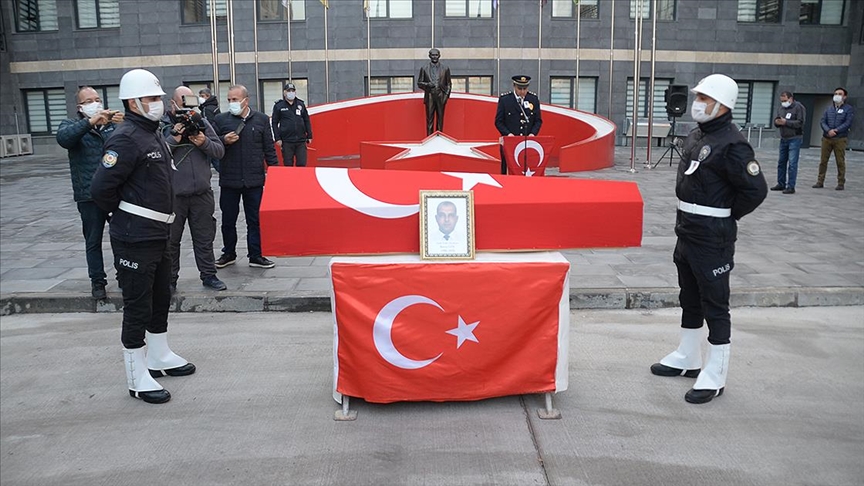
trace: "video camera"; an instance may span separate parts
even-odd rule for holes
[[[200,113],[197,109],[199,105],[199,101],[197,96],[189,95],[181,95],[182,103],[175,112],[175,117],[178,122],[183,124],[184,128],[183,134],[186,136],[194,136],[206,130],[206,126]]]

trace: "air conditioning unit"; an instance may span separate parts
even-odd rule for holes
[[[28,155],[33,153],[31,134],[22,134],[18,135],[19,145],[19,155]]]
[[[19,155],[19,140],[17,135],[10,136],[2,136],[2,156],[5,157],[15,156]]]

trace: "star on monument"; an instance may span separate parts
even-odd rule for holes
[[[503,187],[489,174],[473,173],[443,172],[443,174],[462,179],[462,190],[466,191],[471,189],[478,184],[484,184],[499,188]]]
[[[486,142],[459,142],[452,138],[442,133],[434,133],[417,143],[402,143],[382,144],[380,145],[407,149],[407,150],[392,158],[401,160],[435,154],[447,154],[465,157],[482,159],[487,160],[498,160],[493,157],[477,150],[476,147],[494,145],[494,143]]]
[[[470,324],[466,324],[463,318],[459,315],[457,328],[446,331],[446,333],[456,336],[458,338],[457,349],[467,340],[479,343],[478,339],[473,334],[474,330],[480,322],[478,321]]]

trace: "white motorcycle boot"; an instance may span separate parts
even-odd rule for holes
[[[147,345],[147,366],[152,377],[171,376],[184,376],[193,374],[196,369],[195,365],[190,363],[186,360],[173,352],[168,345],[167,338],[168,332],[156,334],[145,332],[145,338]]]
[[[651,372],[656,375],[661,376],[682,376],[694,378],[699,375],[702,362],[701,348],[702,336],[702,328],[696,329],[681,328],[679,345],[677,349],[656,363],[651,366]]]
[[[130,396],[140,399],[148,403],[160,404],[170,400],[170,393],[151,377],[146,367],[145,348],[130,349],[124,348],[124,358],[128,387]]]
[[[693,388],[686,393],[685,398],[686,402],[697,404],[706,403],[719,396],[723,393],[725,387],[728,370],[730,355],[730,344],[724,344],[722,345],[709,345],[707,357],[705,366],[699,374]]]

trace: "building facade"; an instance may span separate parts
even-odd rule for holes
[[[83,84],[98,88],[108,107],[117,108],[118,81],[126,70],[141,67],[156,73],[168,94],[175,86],[212,87],[223,105],[228,86],[234,82],[248,87],[252,106],[268,114],[289,78],[298,86],[298,95],[312,105],[377,94],[415,90],[417,73],[432,46],[441,49],[441,60],[451,68],[455,90],[494,96],[510,89],[510,77],[521,73],[533,77],[531,87],[542,101],[605,115],[618,125],[621,144],[635,105],[639,117],[667,121],[663,92],[670,84],[692,86],[704,76],[718,71],[735,78],[741,88],[734,119],[744,127],[763,128],[765,144],[776,136],[770,125],[780,91],[789,90],[808,107],[810,144],[819,144],[818,120],[838,85],[849,90],[849,102],[864,112],[864,2],[854,0],[155,0],[11,0],[0,3],[0,135],[31,134],[36,153],[58,150],[52,135],[62,120],[74,114],[76,89]],[[850,136],[850,147],[864,149],[864,119],[859,119]],[[635,52],[640,52],[638,102],[634,104]],[[653,105],[645,99],[653,83]]]

